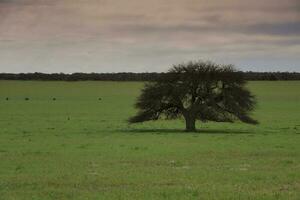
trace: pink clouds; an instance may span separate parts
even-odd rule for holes
[[[167,68],[172,63],[180,59],[193,59],[202,57],[249,65],[254,55],[262,49],[276,53],[276,48],[281,48],[282,61],[290,59],[290,55],[298,53],[300,49],[300,4],[298,0],[264,0],[260,1],[232,0],[215,1],[199,0],[154,0],[150,1],[142,0],[9,0],[0,0],[0,54],[0,69],[7,70],[2,66],[7,65],[33,70],[32,65],[49,66],[50,64],[36,57],[51,58],[43,53],[51,51],[58,52],[64,52],[65,57],[62,64],[58,61],[53,61],[53,70],[57,72],[60,66],[68,66],[68,71],[79,70],[81,65],[89,65],[91,71],[98,71],[97,63],[104,63],[120,71],[131,71],[131,66],[143,65],[147,66],[153,59],[157,59],[155,71],[162,67]],[[26,55],[28,62],[20,63],[4,55],[8,53],[22,57]],[[85,56],[74,64],[72,60],[77,54]],[[119,53],[123,55],[122,62],[117,62],[115,58]],[[300,66],[300,62],[294,61],[286,65]],[[24,44],[29,48],[28,52],[22,52]],[[266,60],[272,62],[273,57],[269,55]],[[243,54],[241,48],[249,54]],[[71,67],[78,64],[78,69]],[[223,50],[234,52],[228,54]],[[177,58],[173,62],[171,58]],[[94,52],[89,54],[85,52]]]

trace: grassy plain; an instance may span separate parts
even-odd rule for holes
[[[49,82],[27,81],[0,81],[0,199],[4,200],[97,199],[212,199],[218,200],[251,199],[288,199],[295,200],[300,199],[300,81],[288,82],[250,82],[248,86],[258,98],[258,106],[253,115],[261,122],[258,126],[246,125],[239,123],[234,124],[218,123],[197,124],[199,133],[183,133],[184,125],[183,120],[150,122],[137,125],[128,125],[125,120],[135,113],[133,105],[144,83],[124,82]]]

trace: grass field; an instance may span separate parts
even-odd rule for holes
[[[63,82],[0,81],[0,200],[92,199],[213,199],[217,200],[254,199],[283,199],[300,200],[300,81],[290,82],[250,82],[249,87],[258,98],[258,106],[254,115],[260,122],[259,126],[246,125],[239,123],[234,124],[218,123],[197,124],[200,133],[186,133],[181,130],[185,129],[183,120],[150,122],[136,125],[128,125],[125,120],[135,113],[133,105],[143,84],[128,82]]]

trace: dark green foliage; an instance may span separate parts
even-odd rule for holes
[[[134,73],[130,72],[128,73],[122,72],[124,73],[75,73],[71,74],[55,73],[51,74],[39,73],[22,73],[18,74],[6,73],[0,73],[0,80],[28,80],[59,81],[81,81],[86,80],[109,81],[155,81],[159,77],[165,74],[161,73]],[[250,71],[248,72],[243,72],[246,80],[300,80],[300,72],[254,72]]]
[[[209,121],[224,122],[234,122],[236,119],[246,123],[255,124],[258,122],[249,116],[249,112],[253,110],[255,105],[255,98],[245,87],[246,82],[241,72],[236,71],[232,65],[220,65],[210,62],[191,62],[174,66],[164,75],[158,81],[146,84],[136,104],[136,108],[139,108],[139,113],[135,116],[129,119],[129,122],[134,123],[159,119],[162,115],[169,119],[179,118],[182,114],[186,121],[186,131],[195,131],[195,121],[199,120],[203,122]]]

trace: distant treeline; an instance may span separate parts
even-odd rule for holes
[[[157,79],[165,73],[75,73],[71,74],[57,73],[50,74],[40,73],[21,73],[17,74],[11,73],[0,73],[0,80],[33,80],[56,81],[85,81],[89,80],[98,81],[153,81]],[[300,73],[294,72],[242,72],[247,80],[300,80]]]

